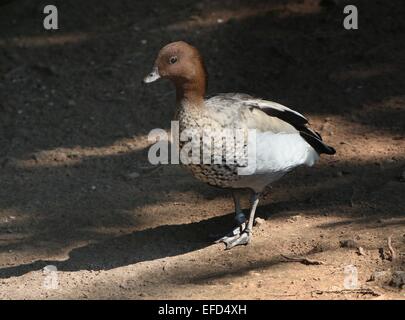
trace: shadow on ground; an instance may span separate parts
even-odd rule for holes
[[[404,6],[401,0],[371,4],[367,1],[357,1],[361,14],[359,31],[347,31],[342,28],[342,7],[320,8],[315,1],[215,1],[211,3],[204,1],[170,1],[159,7],[148,1],[87,1],[83,6],[70,1],[54,1],[60,8],[62,29],[56,33],[43,33],[36,14],[44,1],[14,1],[1,8],[0,29],[0,208],[2,217],[0,251],[32,250],[33,255],[45,244],[55,251],[83,241],[99,241],[72,250],[67,261],[41,261],[0,269],[0,277],[14,277],[53,263],[60,270],[104,270],[188,252],[206,247],[208,234],[224,231],[232,213],[220,217],[198,218],[199,213],[182,224],[169,224],[169,219],[156,213],[149,218],[136,214],[155,205],[164,205],[178,201],[193,204],[225,197],[226,192],[213,189],[193,180],[176,169],[168,169],[137,180],[127,180],[124,176],[146,162],[146,150],[120,152],[114,155],[101,155],[85,158],[73,165],[62,160],[51,165],[35,158],[37,153],[66,147],[79,154],[82,148],[109,147],[122,140],[135,140],[157,127],[167,128],[172,117],[174,95],[168,82],[145,88],[140,86],[139,81],[149,70],[159,48],[171,40],[184,39],[198,45],[205,57],[210,75],[210,93],[239,91],[279,101],[313,117],[341,117],[349,124],[360,124],[363,130],[358,135],[384,133],[387,144],[403,141],[405,124],[403,97],[404,69]],[[398,180],[404,163],[400,155],[395,161],[380,154],[380,161],[391,161],[383,167],[372,159],[324,164],[313,170],[304,170],[290,176],[274,188],[274,199],[260,208],[261,215],[274,214],[293,215],[299,210],[307,214],[342,214],[366,225],[372,215],[392,217],[403,215],[404,200]],[[189,208],[169,207],[164,213],[189,214]],[[32,167],[18,166],[18,161],[34,160]],[[154,219],[161,225],[151,228],[146,226]],[[115,229],[110,233],[103,233],[107,228]],[[211,216],[225,211],[221,208]],[[330,136],[335,144],[341,142]]]

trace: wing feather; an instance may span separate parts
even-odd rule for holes
[[[227,93],[225,94],[221,94],[210,99],[213,105],[216,105],[215,101],[227,102],[228,105],[238,105],[243,109],[247,108],[252,111],[257,109],[275,120],[277,119],[280,121],[268,121],[267,124],[269,130],[277,131],[281,128],[288,128],[288,124],[298,131],[302,138],[316,150],[319,154],[323,153],[328,154],[335,154],[335,149],[323,142],[320,134],[309,127],[308,119],[300,113],[296,111],[278,103],[261,99],[258,99],[246,94],[234,93]]]

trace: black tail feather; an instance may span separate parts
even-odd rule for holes
[[[333,147],[329,146],[322,141],[321,138],[319,139],[314,135],[312,135],[302,131],[300,131],[300,134],[303,139],[309,144],[320,154],[324,153],[325,154],[332,155],[336,153],[336,151]]]

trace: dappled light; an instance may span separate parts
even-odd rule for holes
[[[22,37],[7,39],[0,39],[0,47],[6,47],[8,48],[14,46],[23,48],[32,47],[38,47],[58,45],[75,44],[88,40],[90,38],[88,34],[79,33],[75,34],[66,34],[59,36],[40,36],[26,37]]]
[[[34,0],[0,5],[0,298],[169,298],[214,299],[251,298],[264,299],[375,298],[374,293],[340,293],[344,265],[358,266],[361,285],[368,288],[370,275],[377,270],[404,270],[405,266],[405,151],[404,40],[404,6],[400,0],[374,3],[364,0],[353,1],[362,13],[359,30],[351,31],[342,28],[343,4],[326,6],[317,0],[287,0],[167,1],[158,6],[146,1],[86,1],[82,6],[74,1],[54,1],[63,14],[60,30],[44,32],[37,12],[42,2]],[[212,244],[213,239],[233,226],[234,209],[228,191],[214,188],[196,180],[179,165],[152,166],[148,160],[148,133],[155,128],[169,130],[175,109],[175,96],[172,86],[164,81],[145,87],[140,82],[151,69],[158,50],[167,43],[181,38],[198,47],[204,57],[209,76],[208,95],[223,92],[242,92],[281,103],[307,116],[311,125],[338,152],[310,168],[298,168],[268,189],[260,202],[254,240],[247,246],[225,251],[222,244]],[[42,268],[54,264],[60,272],[61,289],[50,292],[41,287]],[[378,284],[377,297],[403,298],[403,293],[384,284]],[[285,260],[282,256],[307,257],[324,263],[315,266]],[[395,262],[387,258],[387,239],[391,235],[397,255]],[[357,242],[354,248],[341,247],[340,242],[348,239]],[[242,202],[246,214],[249,204],[247,196]],[[27,283],[32,291],[25,292]]]
[[[319,5],[318,1],[309,0],[302,2],[292,2],[278,1],[258,3],[240,7],[233,7],[228,9],[212,8],[203,2],[199,6],[201,9],[201,15],[193,16],[188,20],[180,22],[177,22],[168,26],[169,30],[179,30],[183,29],[188,30],[194,30],[209,27],[214,27],[219,24],[226,23],[230,21],[236,21],[259,16],[264,16],[272,14],[280,18],[287,17],[295,14],[299,15],[303,15],[319,13],[321,9]]]

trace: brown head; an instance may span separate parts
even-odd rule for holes
[[[202,102],[206,89],[206,81],[207,77],[202,57],[196,48],[182,41],[178,41],[169,44],[163,47],[158,54],[152,72],[143,79],[144,83],[150,83],[162,78],[166,78],[172,81],[176,87],[177,99],[179,101],[188,100],[189,102],[198,103]]]

